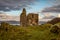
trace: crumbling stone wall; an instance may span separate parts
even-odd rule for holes
[[[28,25],[38,25],[38,15],[39,14],[29,13],[27,17]]]

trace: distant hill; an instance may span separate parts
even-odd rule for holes
[[[53,20],[46,22],[48,23],[55,24],[60,22],[60,18],[56,18],[52,19]]]
[[[17,25],[21,23],[18,21],[0,21],[0,23],[3,22],[5,22],[10,24]]]
[[[0,21],[0,23],[3,22],[4,22],[14,25],[20,25],[20,21],[17,21],[11,20],[9,21]],[[39,24],[45,24],[47,22],[43,21],[39,21]]]

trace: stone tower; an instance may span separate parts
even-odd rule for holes
[[[20,16],[20,25],[22,26],[26,26],[27,25],[27,21],[25,20],[27,20],[26,15],[26,9],[24,7],[23,10]]]

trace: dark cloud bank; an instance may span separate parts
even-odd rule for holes
[[[49,3],[53,5],[52,6],[44,9],[44,10],[41,11],[44,12],[55,12],[60,13],[60,0],[49,0]]]
[[[36,0],[0,0],[0,11],[6,11],[17,10],[21,10],[19,9],[26,7],[30,7],[28,6],[34,4],[34,2],[38,1]]]
[[[21,8],[27,7],[30,8],[30,5],[32,5],[40,0],[0,0],[0,11],[11,11],[11,10],[20,10]],[[46,0],[52,3],[52,4],[54,4],[55,6],[52,6],[52,7],[46,8],[42,12],[60,12],[60,0]],[[41,0],[40,1],[41,1]],[[56,4],[56,5],[55,4]]]
[[[57,6],[48,7],[50,8],[46,8],[41,12],[56,12],[60,13],[60,5],[55,5]]]

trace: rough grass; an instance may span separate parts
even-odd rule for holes
[[[34,26],[23,27],[10,25],[9,27],[5,28],[6,27],[2,28],[4,27],[0,28],[0,40],[59,40],[60,37],[59,34],[55,34],[50,32],[50,27],[53,25],[49,24],[42,24],[44,25]],[[7,30],[6,31],[6,29],[7,29]]]

